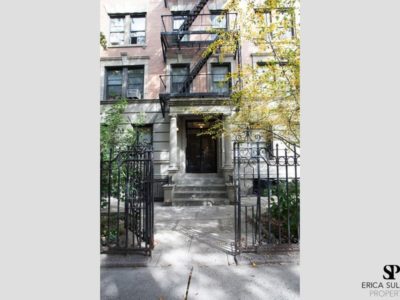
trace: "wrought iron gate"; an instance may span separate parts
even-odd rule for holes
[[[101,158],[101,191],[100,195],[101,213],[101,252],[106,253],[118,253],[141,252],[150,255],[154,245],[154,231],[153,174],[152,149],[146,145],[136,145],[125,150],[119,151],[115,153],[111,150],[107,153],[102,153]]]
[[[273,248],[285,244],[289,245],[298,244],[300,239],[300,161],[299,148],[272,132],[246,129],[243,134],[236,137],[234,144],[234,173],[235,199],[235,249],[236,253],[257,251],[261,248]]]

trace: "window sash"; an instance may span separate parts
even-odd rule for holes
[[[124,23],[125,18],[117,17],[119,18],[110,18],[110,32],[124,32]]]
[[[146,17],[144,16],[142,17],[131,17],[131,31],[145,31],[146,29]]]
[[[145,31],[137,31],[135,32],[131,32],[131,44],[136,44],[141,45],[145,44],[146,40],[146,38]]]
[[[121,68],[117,70],[107,70],[107,98],[111,98],[115,97],[122,96],[122,94],[123,72]]]
[[[214,15],[211,15],[212,28],[215,29],[226,29],[227,27],[227,22],[226,15],[216,14],[212,14]]]
[[[130,43],[133,44],[143,45],[146,41],[146,16],[136,17],[131,17],[130,39]]]
[[[182,25],[185,21],[187,17],[185,16],[174,16],[173,19],[173,31],[178,31]]]
[[[141,92],[141,96],[143,99],[144,85],[144,68],[137,68],[133,69],[128,69],[127,88],[130,89],[137,89]]]
[[[278,24],[277,28],[280,33],[280,38],[288,39],[293,38],[294,34],[293,14],[289,11],[277,11],[276,14],[276,20]],[[283,22],[289,22],[289,26],[285,31],[284,27],[280,24]],[[283,34],[282,30],[284,30]]]
[[[229,92],[230,84],[229,80],[226,77],[229,72],[229,67],[227,66],[213,66],[212,69],[212,84],[213,92],[224,93],[225,93]]]
[[[152,135],[153,137],[152,131],[152,127],[150,126],[145,126],[141,127],[137,127],[135,128],[136,132],[136,142],[142,144],[152,144],[152,139],[153,141]]]

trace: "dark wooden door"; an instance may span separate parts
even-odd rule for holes
[[[186,173],[217,173],[217,148],[216,139],[214,139],[208,135],[197,135],[204,129],[200,128],[187,128],[187,139],[186,158],[187,162],[186,167]]]

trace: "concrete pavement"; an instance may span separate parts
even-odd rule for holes
[[[299,256],[297,250],[285,253],[265,254],[246,253],[239,256],[236,261],[232,255],[233,251],[232,245],[234,236],[233,206],[228,206],[174,207],[155,206],[155,247],[151,258],[139,255],[101,255],[101,294],[103,299],[184,299],[190,271],[193,266],[192,280],[189,289],[188,299],[299,299]]]
[[[269,299],[274,300],[299,299],[299,265],[261,265],[254,267],[247,265],[240,266],[194,266],[188,291],[188,299],[221,300]],[[189,267],[171,267],[123,268],[106,268],[101,271],[101,299],[115,299],[172,300],[177,299],[181,300],[185,298],[190,271]]]

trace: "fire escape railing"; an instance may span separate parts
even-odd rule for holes
[[[200,13],[203,8],[208,1],[209,0],[199,0],[195,6],[190,12],[182,24],[179,29],[179,33],[180,32],[188,31],[190,27],[194,22],[197,17]],[[178,38],[179,42],[184,36],[184,34],[179,34]]]
[[[215,84],[210,84],[213,80],[213,75],[222,75],[220,74],[199,74],[201,70],[208,60],[214,53],[213,51],[208,51],[207,47],[211,44],[219,40],[223,32],[237,30],[236,17],[237,13],[207,14],[199,14],[208,1],[206,0],[199,0],[189,13],[185,17],[183,22],[177,30],[174,25],[175,15],[162,15],[162,24],[161,41],[164,59],[166,63],[168,49],[175,49],[172,53],[179,53],[182,49],[188,50],[192,49],[199,54],[198,50],[203,49],[199,56],[199,60],[191,66],[187,75],[168,75],[160,76],[160,103],[163,115],[164,116],[168,100],[172,97],[204,97],[208,96],[217,97],[229,97],[231,90],[231,82],[228,86],[224,86],[220,89],[216,88]],[[223,22],[215,21],[215,17],[220,17]],[[235,59],[237,54],[237,48],[235,51]],[[177,80],[178,76],[182,78]],[[224,85],[222,81],[220,84]]]

